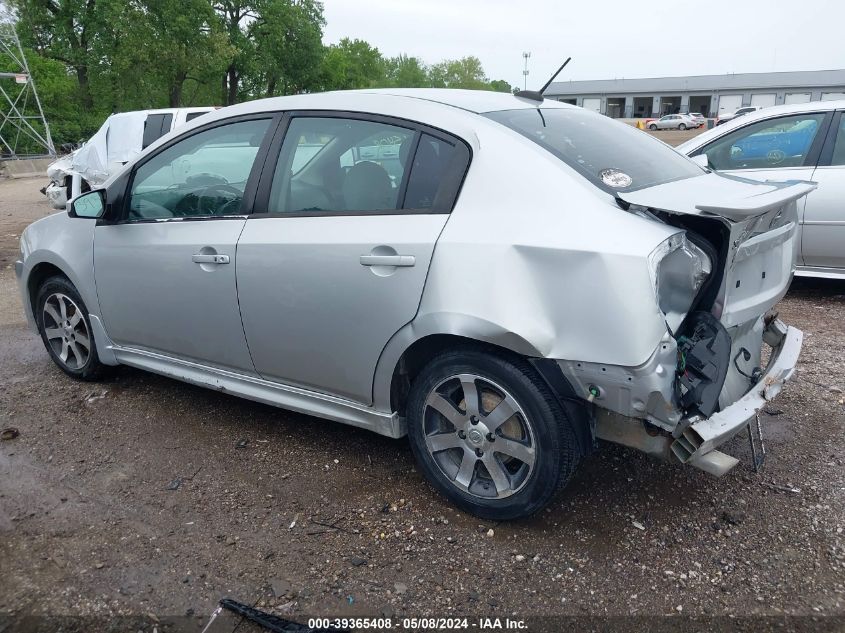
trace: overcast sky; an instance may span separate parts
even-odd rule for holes
[[[326,24],[324,41],[331,44],[345,37],[365,39],[388,57],[404,52],[430,63],[470,55],[479,57],[490,79],[501,79],[522,87],[523,51],[531,51],[529,87],[539,88],[568,55],[574,58],[558,79],[599,79],[845,68],[845,0],[720,0],[716,2],[677,0],[649,4],[656,8],[635,8],[640,3],[622,0],[324,0]],[[709,5],[719,11],[704,9]]]

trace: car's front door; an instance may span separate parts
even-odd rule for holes
[[[842,112],[837,112],[817,167],[810,178],[818,183],[818,189],[808,196],[805,210],[802,243],[802,250],[805,265],[824,268],[845,269],[845,117]]]
[[[216,124],[179,139],[138,164],[131,175],[118,217],[95,228],[94,252],[95,280],[104,323],[110,338],[121,347],[139,349],[224,368],[254,373],[240,318],[236,289],[237,241],[243,229],[250,191],[254,193],[259,172],[253,170],[263,143],[265,152],[273,119],[268,117]]]
[[[469,151],[462,142],[438,132],[402,122],[372,117],[301,113],[292,115],[283,140],[274,141],[259,188],[255,209],[266,211],[249,216],[238,246],[238,291],[245,332],[257,372],[266,379],[351,399],[366,404],[371,402],[373,377],[378,358],[390,338],[416,314],[434,247],[454,202],[468,163]]]
[[[776,117],[755,121],[720,137],[696,151],[692,155],[706,154],[709,166],[717,171],[756,180],[811,180],[816,166],[831,116],[830,112],[807,112]],[[799,216],[803,231],[804,206],[820,192],[814,191],[799,204]],[[806,264],[802,249],[801,262]]]

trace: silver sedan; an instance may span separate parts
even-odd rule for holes
[[[687,115],[679,114],[670,114],[649,122],[647,127],[651,130],[670,129],[685,130],[689,128],[695,128],[700,125]]]
[[[16,270],[26,314],[53,361],[73,379],[95,380],[120,363],[408,441],[423,475],[453,503],[484,518],[511,519],[542,509],[602,438],[719,476],[739,462],[716,449],[747,425],[792,374],[802,337],[770,312],[789,286],[796,249],[797,204],[814,186],[806,183],[753,183],[712,174],[656,139],[609,118],[530,93],[527,97],[473,91],[391,90],[302,95],[249,102],[213,112],[158,140],[96,190],[73,199],[70,210],[38,221],[24,230]]]

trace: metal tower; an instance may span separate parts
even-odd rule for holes
[[[11,16],[0,8],[0,158],[9,159],[41,157],[46,156],[55,157],[56,153],[45,116],[24,54],[13,23]]]

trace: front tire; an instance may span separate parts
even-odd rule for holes
[[[45,347],[53,360],[66,374],[78,380],[93,381],[99,379],[106,372],[106,366],[100,363],[87,309],[75,286],[66,277],[56,276],[48,279],[40,286],[36,297],[35,308],[37,327]]]
[[[569,481],[580,459],[579,445],[570,420],[546,384],[529,363],[519,358],[507,358],[494,352],[466,349],[442,353],[424,367],[412,384],[407,407],[408,433],[413,453],[424,475],[437,490],[461,509],[486,519],[507,520],[531,515],[547,505],[557,490]]]
[[[684,131],[688,128],[687,127],[685,124],[681,123],[678,128],[680,131]]]
[[[658,129],[657,125],[653,124],[650,124],[649,127],[650,130],[655,131]]]

